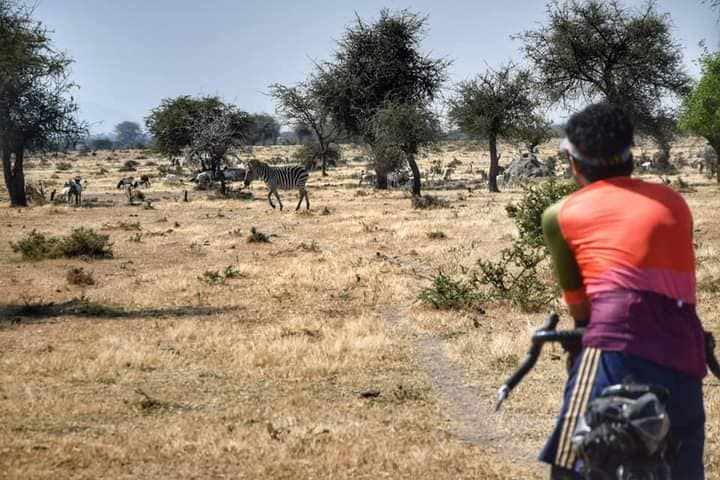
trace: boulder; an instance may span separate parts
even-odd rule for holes
[[[513,160],[506,168],[503,174],[505,181],[518,180],[533,178],[545,177],[549,175],[547,168],[541,164],[534,154],[525,153],[520,157]]]

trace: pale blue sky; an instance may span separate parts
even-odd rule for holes
[[[76,96],[80,102],[82,118],[90,122],[93,133],[110,132],[119,121],[128,120],[144,123],[143,119],[163,98],[186,94],[217,95],[247,111],[274,113],[275,104],[266,94],[268,85],[275,82],[294,83],[304,80],[313,67],[313,61],[329,59],[346,25],[353,23],[355,12],[365,19],[373,19],[381,8],[399,9],[406,8],[429,16],[429,31],[422,47],[434,55],[452,60],[450,83],[469,78],[490,66],[497,66],[510,60],[522,62],[519,42],[509,39],[511,35],[545,22],[545,0],[403,0],[378,0],[354,1],[342,0],[270,1],[248,0],[123,0],[38,0],[35,16],[53,31],[54,46],[69,53],[75,60],[72,77],[81,87]],[[720,43],[720,25],[717,14],[701,0],[658,0],[657,10],[671,14],[675,38],[682,44],[688,70],[695,75],[698,71],[694,61],[701,53],[697,43],[704,39],[713,48]],[[640,0],[624,0],[627,6],[640,5]]]

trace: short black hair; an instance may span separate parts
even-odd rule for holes
[[[609,103],[604,102],[592,104],[572,115],[568,121],[565,130],[568,139],[581,155],[587,159],[599,160],[606,159],[622,154],[626,149],[633,145],[634,128],[631,119],[623,109]],[[634,166],[632,160],[618,164],[603,165],[586,162],[576,159],[579,168],[587,180],[592,181],[619,176],[626,176],[632,173]]]

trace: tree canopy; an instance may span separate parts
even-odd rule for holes
[[[250,123],[247,138],[247,143],[251,145],[258,145],[275,144],[280,134],[280,125],[276,119],[268,114],[261,113],[249,115],[248,119]]]
[[[338,132],[336,125],[331,122],[329,111],[319,100],[319,98],[308,84],[303,83],[294,87],[290,87],[280,84],[274,84],[270,86],[270,93],[277,101],[277,111],[295,130],[299,140],[303,142],[303,134],[307,131],[306,137],[313,137],[318,145],[317,152],[321,162],[322,174],[326,176],[326,166],[328,158],[328,148],[330,143],[335,140]]]
[[[127,121],[123,121],[115,126],[115,133],[116,137],[115,144],[120,148],[125,148],[134,147],[145,142],[146,138],[141,127],[137,122]]]
[[[717,157],[720,158],[720,51],[713,54],[706,54],[701,58],[702,74],[698,83],[684,100],[682,104],[679,125],[681,129],[690,133],[704,137],[716,153]],[[720,182],[720,172],[718,172],[718,182]]]
[[[50,145],[73,144],[85,131],[85,126],[75,117],[78,107],[70,92],[76,87],[68,78],[71,59],[53,46],[49,33],[42,24],[32,18],[32,11],[16,0],[0,0],[0,151],[2,158],[4,177],[10,196],[11,204],[15,206],[26,206],[26,200],[23,162],[25,152],[45,148]]]
[[[434,58],[420,52],[420,43],[424,37],[427,18],[406,10],[395,12],[383,9],[375,22],[370,24],[358,17],[354,25],[348,27],[339,43],[333,60],[322,64],[319,72],[313,80],[313,88],[334,119],[348,134],[363,137],[371,144],[373,130],[370,126],[371,116],[388,101],[396,103],[428,104],[436,98],[442,84],[446,78],[447,60]]]
[[[653,136],[663,147],[667,147],[674,126],[672,109],[668,108],[668,99],[679,98],[687,93],[690,81],[683,68],[681,47],[671,36],[672,25],[668,15],[657,13],[653,2],[648,2],[640,10],[629,10],[618,0],[566,0],[551,2],[547,8],[548,22],[535,30],[526,31],[514,37],[523,41],[525,55],[538,72],[540,85],[551,102],[561,102],[567,106],[579,100],[586,102],[605,100],[623,107],[631,116],[638,132]]]
[[[181,155],[184,149],[190,147],[193,139],[193,127],[200,119],[221,111],[224,105],[218,97],[212,96],[197,98],[189,96],[179,96],[179,97],[163,99],[160,105],[151,111],[150,115],[145,120],[147,129],[155,139],[156,147],[159,152],[172,157]]]
[[[420,149],[432,143],[439,138],[441,131],[439,121],[436,115],[427,108],[409,103],[395,103],[389,102],[374,114],[370,125],[373,129],[374,149],[379,162],[391,162],[377,170],[386,172],[398,167],[401,159],[408,162],[413,172],[413,194],[419,196],[421,187],[419,170],[415,162],[411,161]]]
[[[491,69],[471,80],[461,82],[456,85],[455,92],[449,101],[449,119],[469,136],[488,141],[491,160],[488,182],[489,191],[498,192],[496,179],[498,172],[497,139],[502,138],[510,140],[526,140],[531,136],[529,132],[539,119],[537,111],[541,101],[534,92],[534,83],[529,72],[510,64],[495,70]]]
[[[311,80],[311,89],[332,120],[347,136],[363,138],[367,144],[374,148],[377,129],[373,127],[373,116],[390,103],[394,105],[407,105],[407,111],[427,108],[438,96],[445,78],[449,60],[433,57],[420,51],[421,43],[424,37],[427,18],[406,10],[395,12],[383,9],[374,23],[369,23],[358,17],[353,25],[347,27],[332,60],[321,64]],[[386,187],[386,179],[383,170],[385,164],[375,152],[378,188]],[[413,169],[414,157],[409,157],[408,161]]]
[[[190,158],[199,161],[203,170],[209,169],[215,172],[219,172],[222,163],[232,148],[246,144],[252,128],[254,124],[250,115],[231,104],[223,104],[215,110],[200,113],[198,117],[194,118],[190,129],[191,133]]]

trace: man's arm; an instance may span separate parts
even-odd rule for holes
[[[562,233],[559,221],[559,216],[562,200],[547,209],[542,215],[542,228],[546,243],[550,252],[557,279],[563,291],[563,298],[568,307],[568,311],[573,318],[577,327],[587,325],[590,317],[590,303],[585,291],[582,275],[574,255]]]

